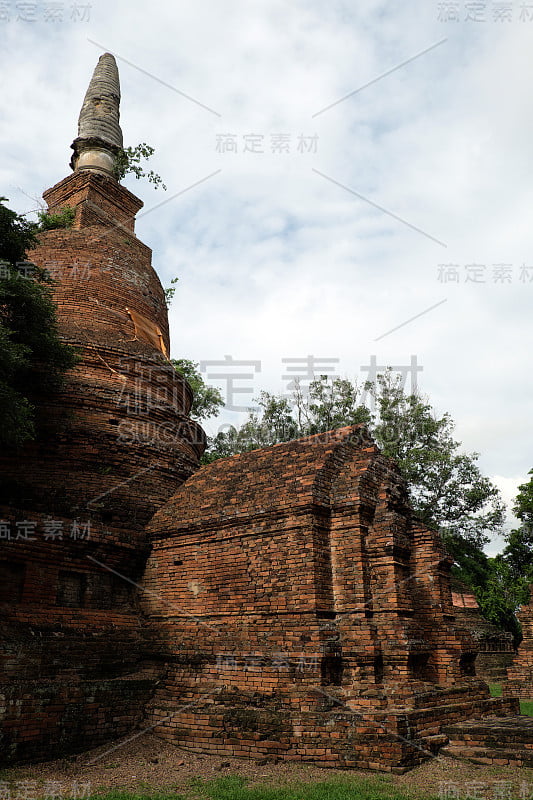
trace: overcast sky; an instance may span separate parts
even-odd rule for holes
[[[231,372],[253,376],[233,383],[245,391],[228,397],[224,378],[206,378],[222,388],[231,406],[248,406],[261,389],[286,391],[288,366],[282,359],[339,359],[315,364],[315,370],[364,380],[371,362],[407,368],[416,355],[418,385],[439,413],[450,411],[465,449],[480,452],[480,468],[498,484],[508,502],[533,465],[531,338],[531,302],[533,295],[533,91],[533,2],[377,2],[318,2],[290,0],[159,2],[26,3],[0,3],[1,127],[0,192],[19,213],[34,209],[43,191],[65,177],[82,99],[98,57],[107,50],[116,54],[122,85],[121,121],[126,145],[148,142],[157,150],[151,164],[169,186],[166,193],[130,178],[124,183],[146,203],[137,223],[137,235],[153,249],[153,262],[165,287],[176,275],[180,279],[170,314],[172,355],[201,362],[231,359],[249,363],[235,367],[205,366],[205,376]],[[246,414],[235,410],[224,418],[242,423]]]

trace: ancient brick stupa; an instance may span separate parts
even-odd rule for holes
[[[119,123],[120,80],[113,55],[100,57],[84,101],[73,146],[72,173],[43,194],[51,214],[68,206],[75,211],[73,226],[39,233],[40,245],[27,255],[32,262],[49,271],[57,283],[54,291],[62,340],[79,348],[80,362],[68,375],[63,389],[40,404],[40,437],[15,456],[0,456],[2,540],[0,544],[0,694],[6,695],[0,711],[0,756],[8,760],[59,756],[125,733],[139,720],[152,688],[151,676],[140,668],[143,631],[135,600],[135,584],[141,576],[150,545],[143,525],[198,465],[205,443],[204,433],[187,415],[192,401],[191,389],[168,362],[169,337],[165,294],[151,263],[151,250],[134,236],[134,220],[143,202],[118,183],[113,172],[114,158],[123,141]]]
[[[69,374],[64,389],[42,405],[42,437],[18,456],[0,461],[0,475],[17,477],[4,487],[2,517],[14,534],[34,525],[33,535],[4,542],[1,558],[2,642],[0,646],[1,754],[6,762],[50,758],[86,749],[145,725],[178,746],[217,754],[311,760],[333,766],[404,770],[428,757],[446,741],[441,725],[473,716],[517,711],[516,699],[490,699],[487,685],[475,677],[476,640],[455,620],[450,587],[450,562],[436,534],[415,520],[398,467],[381,454],[360,425],[236,456],[197,469],[204,442],[203,432],[188,419],[192,391],[168,363],[168,329],[164,293],[150,262],[150,251],[134,235],[134,218],[142,203],[114,177],[114,159],[121,145],[118,75],[113,57],[101,57],[83,105],[70,175],[44,194],[51,214],[69,206],[75,209],[73,228],[47,231],[30,259],[57,277],[56,297],[62,337],[80,349],[80,362]],[[133,590],[140,582],[145,591],[140,605]]]

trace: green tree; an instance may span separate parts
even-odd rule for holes
[[[515,514],[521,522],[525,532],[533,537],[533,468],[528,474],[532,476],[528,482],[521,485],[517,488],[519,489],[513,509]]]
[[[205,420],[217,414],[224,405],[223,399],[219,389],[207,385],[198,369],[198,363],[185,359],[172,359],[171,362],[175,369],[186,378],[193,392],[193,402],[190,413],[190,417],[197,421]]]
[[[64,228],[70,228],[73,224],[75,216],[75,209],[69,206],[64,206],[61,210],[55,213],[51,213],[45,209],[42,209],[37,212],[38,222],[37,227],[39,231],[43,231]]]
[[[501,530],[504,519],[505,508],[498,489],[487,477],[483,476],[477,464],[479,454],[460,452],[461,443],[453,438],[455,425],[449,414],[436,415],[429,402],[417,393],[406,395],[397,379],[389,372],[379,376],[377,383],[369,387],[376,402],[376,412],[371,427],[373,436],[384,454],[396,459],[409,488],[410,498],[416,514],[428,526],[439,530],[449,548],[462,557],[470,545],[479,549],[489,541],[489,535]]]
[[[208,446],[201,459],[201,464],[208,464],[221,458],[226,458],[244,451],[236,442],[239,432],[236,426],[228,425],[226,430],[220,430],[215,437],[208,437]]]
[[[27,250],[33,247],[37,244],[37,238],[36,233],[37,225],[26,220],[15,212],[6,207],[4,204],[8,199],[4,197],[0,197],[0,259],[8,262],[14,266],[16,262],[25,260]]]
[[[263,391],[258,398],[260,411],[252,411],[247,421],[239,428],[230,425],[208,441],[208,447],[203,458],[203,463],[210,463],[215,460],[236,454],[269,446],[296,438],[301,435],[298,425],[292,414],[290,404],[286,398],[275,396]]]
[[[249,417],[241,427],[229,426],[227,430],[219,432],[210,443],[207,455],[211,461],[238,453],[269,446],[301,437],[331,430],[337,427],[363,422],[368,423],[371,418],[370,412],[362,403],[362,395],[359,388],[346,379],[335,378],[330,382],[326,376],[321,376],[311,383],[308,395],[304,394],[297,383],[291,402],[287,397],[262,391],[257,399],[258,409],[250,411]]]
[[[472,570],[463,576],[473,589],[483,614],[486,618],[503,628],[513,633],[515,646],[519,644],[521,637],[520,626],[515,615],[521,605],[529,603],[530,593],[529,587],[533,582],[533,477],[528,482],[519,486],[513,509],[520,522],[519,527],[512,530],[506,535],[507,544],[502,553],[493,558],[486,559],[485,569]],[[528,474],[533,475],[533,470]]]
[[[25,260],[27,249],[36,244],[35,226],[3,205],[4,198],[0,198],[0,260],[3,264],[0,280],[0,405],[2,420],[0,427],[0,442],[4,447],[17,448],[36,435],[36,407],[42,397],[60,385],[64,372],[76,363],[77,357],[73,349],[61,342],[57,329],[56,308],[52,298],[52,282],[43,270],[35,268],[32,277],[22,277],[16,267],[17,262]]]
[[[490,613],[496,614],[499,608],[502,618],[502,624],[510,630],[510,626],[505,624],[508,613],[514,615],[520,605],[528,604],[530,595],[529,587],[533,582],[533,477],[529,481],[519,486],[513,509],[520,523],[519,527],[511,530],[506,537],[507,544],[502,553],[491,560],[491,572],[484,586],[480,586],[478,590],[481,605],[485,614]],[[485,610],[484,604],[490,605],[489,612]],[[514,618],[515,627],[519,627],[516,618]],[[533,470],[528,473],[533,476]]]
[[[335,377],[330,380],[325,374],[311,382],[308,395],[304,395],[298,382],[293,395],[296,416],[301,435],[310,435],[331,430],[340,427],[361,423],[370,424],[373,416],[364,403],[367,386],[362,389],[355,383],[339,377]]]
[[[179,281],[179,277],[174,277],[171,281],[171,286],[164,289],[165,300],[167,309],[170,308],[173,299],[176,291],[176,285]]]
[[[243,452],[269,446],[296,438],[301,435],[300,427],[292,414],[291,407],[287,399],[281,396],[277,397],[262,390],[258,399],[260,411],[252,411],[248,419],[236,433],[235,442],[238,452]]]
[[[491,622],[499,627],[512,633],[515,647],[520,643],[522,637],[519,623],[516,617],[516,612],[521,604],[528,601],[529,595],[525,578],[517,579],[513,576],[510,567],[502,553],[494,558],[488,559],[488,566],[487,573],[481,583],[473,583],[472,587],[479,605],[482,615]]]
[[[502,529],[504,509],[497,487],[481,473],[477,464],[478,454],[460,452],[460,443],[453,438],[454,424],[449,414],[437,416],[428,401],[416,393],[406,395],[397,377],[390,372],[378,376],[377,382],[360,387],[347,379],[320,377],[311,382],[307,396],[297,386],[291,401],[284,397],[262,392],[258,400],[259,408],[251,412],[241,428],[231,428],[215,437],[208,452],[212,459],[362,422],[366,424],[383,453],[396,459],[408,486],[411,502],[417,516],[429,526],[438,529],[460,564],[468,571],[473,565],[468,563],[470,553],[482,552],[482,546],[488,542],[490,534]]]
[[[520,523],[519,527],[511,530],[506,537],[506,545],[500,558],[506,564],[506,582],[513,594],[516,605],[527,603],[529,599],[529,584],[533,583],[533,477],[528,482],[519,486],[513,509]],[[533,475],[533,469],[528,474]]]

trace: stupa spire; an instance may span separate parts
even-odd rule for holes
[[[105,53],[99,58],[85,96],[78,120],[78,136],[71,145],[74,151],[70,164],[75,171],[88,169],[112,175],[116,155],[124,143],[119,122],[120,86],[118,70],[115,59],[110,53]]]

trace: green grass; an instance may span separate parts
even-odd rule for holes
[[[293,783],[283,787],[277,787],[270,784],[265,784],[248,787],[246,781],[238,776],[228,776],[217,780],[197,783],[195,788],[201,796],[209,800],[367,800],[391,800],[402,797],[387,780],[365,780],[350,778],[337,778],[317,783]]]
[[[395,788],[389,776],[378,776],[374,778],[346,777],[338,777],[315,783],[292,782],[282,786],[270,784],[258,784],[248,787],[248,780],[236,775],[231,775],[211,780],[194,779],[191,783],[191,792],[184,795],[170,792],[152,794],[148,792],[137,794],[119,791],[113,791],[99,796],[97,800],[413,800],[422,796],[418,793],[404,793]]]
[[[520,700],[520,710],[521,714],[527,715],[529,716],[533,716],[533,700]]]
[[[501,684],[490,684],[489,687],[490,693],[492,697],[501,697],[502,695],[502,688]]]

